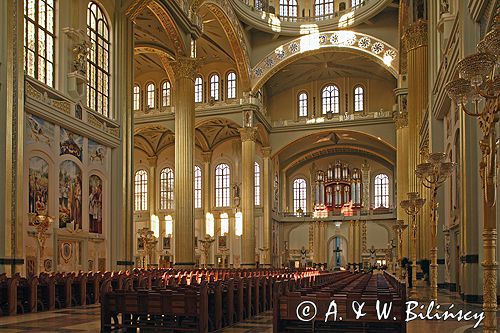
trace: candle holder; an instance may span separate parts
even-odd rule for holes
[[[402,232],[409,226],[404,223],[404,220],[397,220],[395,225],[393,225],[393,229],[395,230],[397,237],[398,257],[399,273],[398,278],[402,281],[404,277],[403,272],[402,262],[403,242]]]

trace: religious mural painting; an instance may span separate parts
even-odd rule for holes
[[[67,154],[72,155],[76,157],[81,161],[83,156],[83,137],[73,133],[61,127],[60,132],[60,155],[64,155]]]
[[[89,163],[99,164],[103,164],[106,154],[106,147],[89,139],[88,142],[88,149]]]
[[[59,177],[59,228],[72,227],[73,230],[82,229],[82,174],[80,169],[77,164],[72,161],[66,160],[61,163]]]
[[[35,143],[40,143],[48,145],[50,147],[52,146],[54,138],[54,125],[48,122],[43,119],[33,115],[27,113],[26,120],[26,126],[25,130],[26,136],[26,143],[30,144]]]
[[[93,175],[89,179],[89,232],[102,234],[102,227],[103,209],[102,198],[103,184],[102,180],[99,176]]]
[[[29,175],[28,214],[44,215],[48,214],[49,181],[49,167],[47,162],[43,159],[39,157],[32,157],[29,161]]]

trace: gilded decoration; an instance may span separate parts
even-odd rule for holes
[[[156,17],[163,27],[172,41],[175,51],[176,55],[186,55],[184,43],[175,23],[167,12],[164,7],[155,1],[151,1],[146,5],[150,10]]]
[[[396,127],[396,129],[399,129],[404,128],[408,126],[408,116],[407,112],[400,112],[396,111],[393,113],[393,117]]]
[[[403,36],[403,41],[406,51],[409,51],[418,48],[422,46],[426,46],[428,43],[428,31],[427,22],[423,20],[419,20],[408,27],[406,31]]]
[[[187,57],[178,57],[177,60],[169,62],[171,65],[176,78],[186,78],[194,82],[195,78],[197,74],[200,61],[199,59]]]
[[[71,103],[67,101],[61,100],[57,100],[53,99],[48,96],[47,92],[41,92],[33,86],[28,82],[26,82],[26,95],[31,98],[39,101],[46,105],[50,106],[66,114],[71,115]]]
[[[151,1],[152,0],[137,0],[132,3],[131,3],[129,7],[125,9],[125,15],[133,22],[138,15],[138,14],[142,12],[148,5]]]
[[[270,158],[272,150],[272,148],[270,147],[262,147],[261,150],[263,158]]]
[[[241,136],[241,140],[242,142],[249,141],[254,141],[256,140],[257,128],[255,127],[245,127],[243,128],[239,128],[239,131]]]
[[[102,129],[103,127],[103,126],[102,122],[98,120],[95,116],[90,113],[88,113],[87,116],[87,123],[92,126],[97,128]]]

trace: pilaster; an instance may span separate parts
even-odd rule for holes
[[[264,260],[265,261],[261,264],[265,267],[271,267],[271,250],[272,246],[271,242],[272,224],[272,219],[271,215],[272,213],[271,206],[272,208],[271,196],[272,177],[271,166],[271,147],[262,147],[261,150],[263,160],[262,185],[262,195],[263,217],[263,248],[265,253]]]

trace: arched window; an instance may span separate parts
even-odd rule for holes
[[[154,108],[155,106],[155,84],[153,83],[149,83],[146,88],[147,98],[147,104],[148,108]]]
[[[144,170],[138,170],[135,174],[135,204],[134,206],[136,211],[144,211],[148,209],[148,173]]]
[[[315,16],[323,16],[330,15],[334,13],[334,1],[332,0],[315,0]]]
[[[218,101],[219,99],[219,75],[217,74],[213,74],[210,78],[210,96],[213,100]]]
[[[227,98],[229,99],[236,98],[236,75],[234,72],[230,72],[227,76]]]
[[[195,102],[197,103],[201,103],[203,100],[203,81],[200,75],[195,79]]]
[[[30,1],[25,1],[24,18],[24,29],[25,39],[24,43],[25,65],[25,70],[26,74],[54,88],[54,76],[55,32],[55,0],[32,0]]]
[[[163,107],[167,107],[171,105],[171,85],[169,81],[164,81],[162,84],[162,105]]]
[[[364,0],[352,0],[351,2],[351,6],[353,9],[358,7],[364,4]]]
[[[295,0],[280,0],[280,16],[287,17],[297,17],[297,1]]]
[[[294,212],[296,212],[300,210],[305,211],[307,210],[307,192],[306,188],[307,186],[306,180],[302,178],[299,178],[294,180],[293,185],[293,206]]]
[[[388,208],[389,208],[389,179],[387,175],[385,174],[378,174],[375,178],[375,208],[383,207]]]
[[[195,208],[202,208],[202,174],[201,169],[199,166],[195,166],[194,171],[194,204]]]
[[[164,210],[167,209],[174,209],[174,171],[168,167],[161,170],[160,177],[160,209]]]
[[[363,112],[364,110],[364,90],[362,86],[356,86],[354,89],[354,112]]]
[[[329,86],[324,87],[322,91],[322,114],[327,114],[327,112],[332,112],[337,114],[340,112],[339,109],[339,90],[337,86],[333,85],[327,85]]]
[[[230,169],[228,165],[223,163],[216,166],[215,173],[215,207],[230,207]]]
[[[301,117],[307,117],[308,113],[308,96],[306,92],[301,92],[298,97],[298,116]]]
[[[255,193],[254,198],[254,202],[256,206],[260,206],[261,205],[260,190],[260,177],[261,179],[260,172],[260,166],[256,161],[254,165],[255,177],[254,187]]]
[[[87,57],[87,106],[92,109],[108,117],[111,117],[110,110],[110,41],[109,25],[106,18],[102,10],[96,3],[91,1],[88,6],[87,17],[87,33],[90,39],[91,47]]]
[[[140,108],[140,89],[139,85],[135,84],[133,90],[133,110],[139,110]]]
[[[260,10],[260,11],[264,10],[264,7],[263,0],[255,0],[255,8],[256,10]]]

